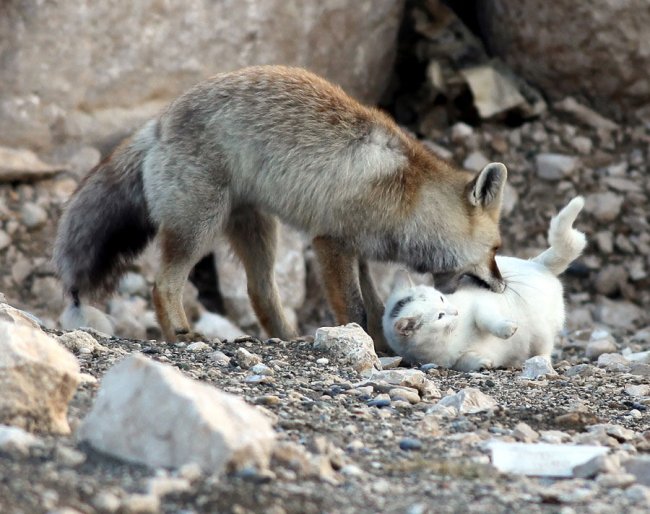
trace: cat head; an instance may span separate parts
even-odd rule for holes
[[[384,325],[392,328],[396,336],[407,339],[419,333],[433,334],[449,330],[457,320],[458,311],[441,292],[431,286],[419,285],[414,285],[408,273],[404,270],[399,270],[396,274],[392,291],[387,301]]]

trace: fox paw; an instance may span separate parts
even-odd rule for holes
[[[494,360],[475,352],[471,351],[465,353],[458,359],[453,368],[457,370],[466,372],[475,371],[482,369],[492,369],[494,366]]]
[[[208,339],[204,336],[198,332],[194,331],[190,331],[183,333],[177,333],[176,336],[177,342],[189,343],[193,342],[197,342],[201,341],[206,342]]]
[[[507,339],[513,336],[516,332],[518,328],[518,324],[516,322],[509,320],[505,320],[500,322],[497,329],[494,333],[494,335],[502,339]]]

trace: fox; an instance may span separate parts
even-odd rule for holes
[[[432,286],[414,286],[405,270],[398,271],[393,289],[387,301],[383,322],[386,339],[391,348],[410,362],[433,362],[441,366],[467,372],[504,366],[521,366],[525,359],[540,355],[550,360],[556,336],[564,326],[565,312],[562,283],[558,278],[583,251],[587,243],[585,233],[573,228],[573,224],[584,205],[584,199],[579,196],[573,199],[551,220],[548,234],[549,248],[531,260],[498,255],[496,259],[507,289],[499,295],[473,284],[463,285],[452,294],[444,295]]]
[[[476,175],[439,158],[379,109],[362,105],[338,87],[306,69],[268,64],[218,74],[189,89],[122,143],[83,178],[60,218],[53,254],[54,265],[73,307],[81,309],[81,301],[111,291],[130,262],[154,240],[160,251],[160,267],[153,282],[152,299],[164,340],[172,342],[191,333],[180,294],[192,268],[224,235],[246,270],[248,294],[259,322],[268,335],[289,340],[298,334],[283,313],[274,276],[277,225],[280,220],[310,236],[319,265],[326,295],[338,324],[353,322],[369,327],[364,297],[380,335],[383,304],[374,291],[367,270],[367,261],[396,261],[416,270],[452,276],[469,274],[499,292],[505,287],[494,257],[500,243],[499,219],[507,169],[502,163],[490,163]]]

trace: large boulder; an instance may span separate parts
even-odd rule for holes
[[[0,423],[17,426],[30,431],[63,434],[70,433],[67,417],[68,403],[72,397],[80,380],[79,365],[75,357],[52,338],[43,332],[32,317],[3,303],[0,307]]]
[[[122,459],[155,467],[180,467],[185,464],[196,463],[207,473],[241,469],[250,466],[264,468],[268,465],[275,437],[270,421],[258,410],[236,396],[221,391],[209,385],[188,378],[175,368],[151,360],[140,355],[134,355],[124,359],[108,371],[104,377],[94,405],[78,432],[79,439],[87,441],[98,450]]]
[[[124,133],[155,113],[167,102],[194,83],[217,72],[235,69],[246,65],[277,63],[305,66],[339,84],[350,93],[364,101],[376,101],[386,86],[394,54],[397,30],[400,24],[404,0],[271,0],[217,1],[189,0],[122,2],[74,2],[26,0],[0,3],[0,85],[0,145],[46,148],[71,138],[94,143],[117,131]]]
[[[593,102],[599,110],[618,116],[650,102],[650,30],[650,11],[646,0],[628,0],[624,1],[596,0],[585,2],[566,0],[547,1],[543,0],[486,0],[481,16],[483,33],[491,50],[506,61],[520,74],[552,98],[559,99],[566,95],[581,96]]]

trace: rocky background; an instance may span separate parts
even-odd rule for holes
[[[650,500],[649,426],[650,376],[648,191],[650,151],[650,14],[644,1],[544,2],[540,0],[480,0],[445,4],[437,0],[229,1],[147,1],[129,5],[8,0],[0,4],[0,290],[18,311],[0,303],[0,426],[0,512],[378,512],[489,511],[572,512],[642,511]],[[505,253],[528,258],[545,248],[549,218],[578,193],[588,201],[576,224],[589,235],[589,248],[562,278],[567,290],[568,328],[558,341],[554,369],[506,370],[464,374],[425,365],[418,369],[396,368],[398,361],[378,361],[361,332],[329,332],[292,342],[264,340],[247,299],[244,273],[223,243],[196,267],[185,292],[186,311],[207,341],[169,346],[152,340],[159,336],[149,294],[156,266],[155,250],[149,249],[122,280],[117,294],[96,305],[111,316],[115,337],[94,332],[60,332],[58,317],[66,304],[49,260],[59,212],[83,175],[122,138],[189,85],[214,73],[260,62],[304,65],[336,82],[365,102],[378,104],[443,157],[474,171],[493,159],[508,165],[509,181],[502,225]],[[284,304],[306,335],[333,323],[323,298],[312,251],[303,235],[284,229],[276,271]],[[570,469],[564,480],[528,478],[521,468],[506,476],[488,442],[564,443],[560,454],[567,456],[575,444],[600,446],[610,451]],[[373,271],[381,293],[389,292],[393,267],[378,264]],[[234,416],[215,420],[200,407],[200,397]],[[370,359],[361,363],[338,356],[353,353]],[[252,422],[260,439],[246,434]]]

